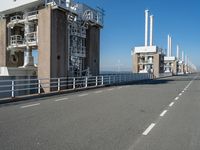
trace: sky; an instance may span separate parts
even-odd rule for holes
[[[99,6],[105,10],[104,23],[104,27],[101,31],[101,57],[100,62],[102,71],[131,71],[132,65],[131,50],[136,46],[144,46],[144,10],[149,8],[150,13],[154,15],[154,44],[162,48],[167,49],[167,36],[169,33],[172,37],[173,54],[176,55],[176,45],[179,44],[180,50],[185,52],[193,63],[198,66],[200,66],[200,15],[199,6],[200,8],[200,0],[76,0],[76,2],[81,2],[93,7]]]

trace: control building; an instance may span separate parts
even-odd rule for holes
[[[71,76],[75,77],[80,76],[97,75],[99,74],[100,40],[100,31],[103,26],[103,10],[99,8],[95,9],[83,4],[75,2],[71,0],[4,0],[0,7],[0,76],[38,76],[38,78],[54,78]],[[38,51],[38,61],[36,62],[33,55],[34,51]]]
[[[164,57],[163,50],[157,46],[153,44],[153,25],[154,17],[152,14],[150,17],[150,40],[149,40],[148,39],[148,35],[149,17],[149,10],[145,10],[145,45],[143,46],[136,47],[132,50],[133,64],[133,72],[138,73],[151,73],[156,77],[160,77],[158,76],[162,73],[164,73]],[[148,44],[148,40],[149,42],[149,46]]]
[[[171,73],[173,75],[177,75],[179,66],[178,64],[178,60],[176,59],[180,56],[177,56],[177,58],[174,56],[172,56],[172,37],[168,35],[168,43],[167,56],[164,57],[164,67],[165,73]],[[177,51],[179,51],[178,49]]]

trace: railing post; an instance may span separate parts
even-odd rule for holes
[[[96,76],[96,86],[98,86],[98,76]]]
[[[109,76],[109,86],[111,83],[111,76]]]
[[[114,85],[116,81],[116,76],[114,74],[113,79]]]
[[[76,80],[77,79],[73,78],[73,89],[77,88],[76,87]]]
[[[85,80],[85,88],[89,87],[88,86],[88,77],[86,77]]]
[[[104,77],[102,75],[101,80],[101,85],[104,85]]]
[[[58,78],[58,91],[60,91],[60,78]]]
[[[12,98],[16,97],[15,96],[15,81],[12,81]]]
[[[39,78],[38,83],[38,94],[42,93],[41,92],[41,80]]]

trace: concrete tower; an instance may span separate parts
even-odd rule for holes
[[[155,77],[159,77],[160,73],[163,73],[164,69],[164,54],[162,53],[162,49],[154,45],[153,40],[154,19],[153,15],[150,15],[149,17],[149,10],[145,10],[145,33],[144,42],[145,40],[144,46],[136,47],[134,48],[132,52],[133,58],[133,72],[138,73],[150,73],[154,74]],[[150,35],[148,34],[149,32],[149,19],[150,21]],[[148,42],[149,40],[149,44],[148,46]]]
[[[0,7],[0,71],[0,75],[5,76],[38,76],[38,78],[45,78],[49,80],[52,78],[65,77],[73,76],[72,77],[82,76],[97,75],[99,74],[100,40],[100,31],[103,26],[103,11],[99,9],[95,9],[83,4],[68,0],[61,0],[57,1],[51,0],[46,1],[44,0],[24,0],[22,1],[4,0],[5,2]],[[31,52],[38,50],[38,65],[34,66],[34,59]]]

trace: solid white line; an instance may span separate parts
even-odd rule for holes
[[[160,115],[162,117],[166,114],[168,110],[164,110]]]
[[[104,92],[102,91],[95,91],[94,93],[96,94]]]
[[[83,97],[89,95],[87,94],[80,94],[82,95],[78,95],[78,97]]]
[[[118,89],[122,89],[122,87],[118,87]]]
[[[178,100],[179,98],[180,97],[176,97],[175,100]]]
[[[173,102],[168,105],[171,107],[174,105],[174,102]]]
[[[64,98],[55,100],[53,101],[57,102],[67,100],[69,99],[67,98]]]
[[[156,124],[154,123],[152,123],[143,133],[143,135],[148,135],[149,132],[153,129]]]
[[[32,104],[19,107],[21,108],[26,108],[36,106],[40,105],[40,103],[35,103],[37,104]]]

